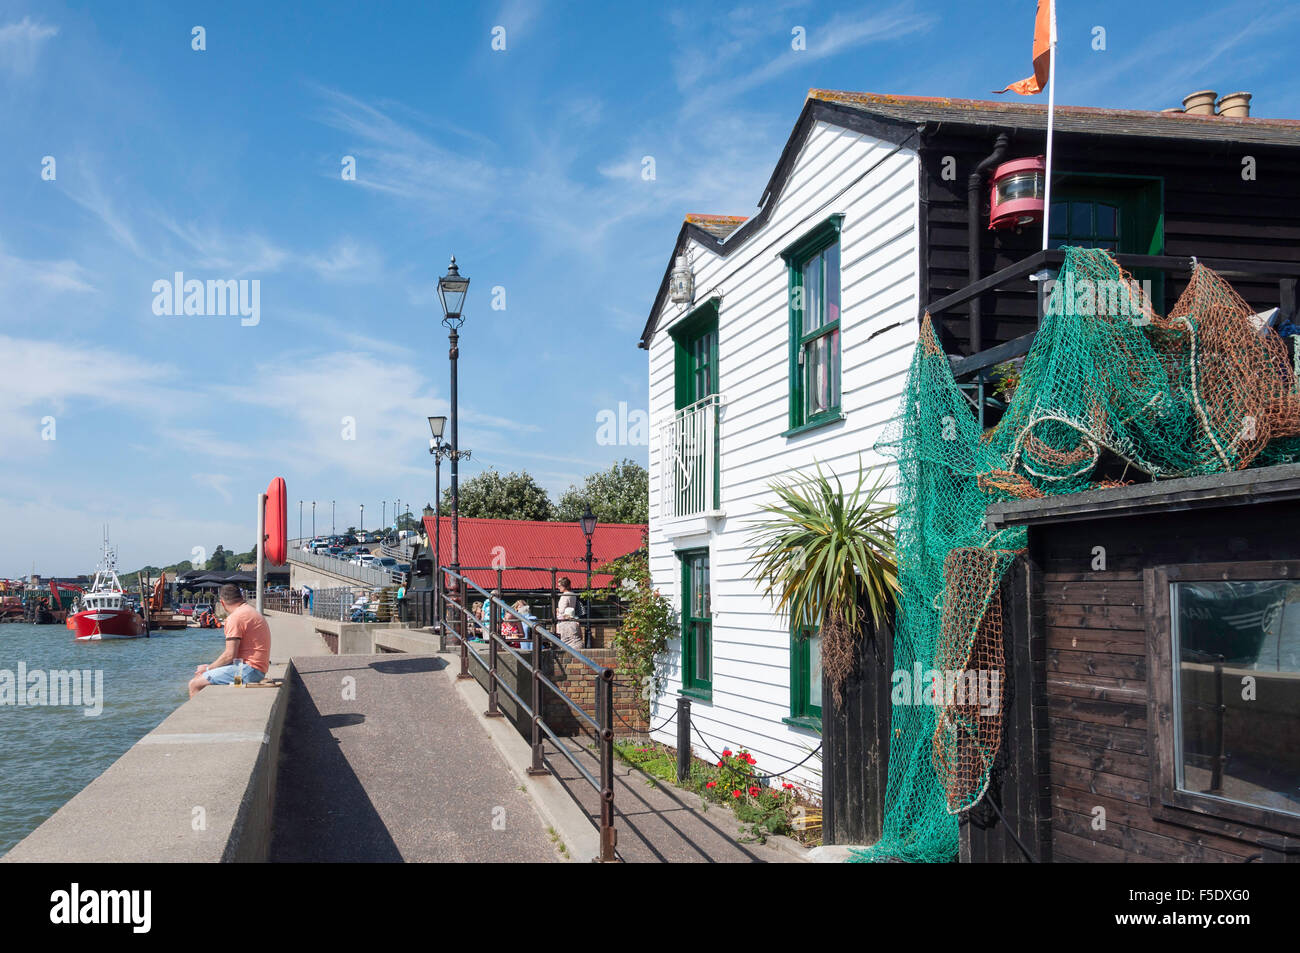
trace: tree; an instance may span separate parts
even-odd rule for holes
[[[601,523],[634,523],[643,524],[649,522],[648,471],[631,459],[625,459],[620,463],[615,464],[608,470],[587,475],[582,489],[572,486],[562,495],[556,508],[556,520],[576,523],[583,514],[585,506],[589,503],[593,513]]]
[[[209,571],[228,571],[228,553],[220,543],[216,549],[208,560],[206,568]]]
[[[462,483],[459,488],[459,515],[463,517],[545,521],[554,519],[554,507],[546,491],[525,471],[503,475],[491,468]],[[449,516],[452,510],[450,489],[443,494],[442,513]]]

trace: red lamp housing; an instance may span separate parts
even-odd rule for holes
[[[1042,155],[1008,161],[995,168],[991,181],[990,216],[990,229],[1017,228],[1041,222],[1044,216],[1045,159]]]

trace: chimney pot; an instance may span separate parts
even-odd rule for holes
[[[1203,90],[1189,94],[1183,98],[1183,103],[1186,113],[1193,115],[1214,115],[1214,108],[1217,96],[1216,92],[1212,90]]]
[[[1248,92],[1234,92],[1223,96],[1218,102],[1218,115],[1231,118],[1247,118],[1250,114],[1250,102],[1252,98],[1252,94]]]

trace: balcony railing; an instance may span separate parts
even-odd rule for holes
[[[677,411],[660,429],[661,447],[660,482],[661,515],[664,520],[715,513],[719,504],[718,461],[718,424],[721,407],[726,403],[722,395],[711,395]]]
[[[1256,281],[1277,280],[1279,305],[1285,317],[1294,321],[1297,311],[1297,281],[1300,277],[1300,263],[1264,260],[1128,254],[1112,254],[1115,261],[1125,269],[1146,269],[1170,275],[1189,274],[1197,261],[1212,269],[1224,278],[1249,278]],[[920,311],[922,315],[928,312],[934,320],[942,322],[945,312],[987,293],[1000,291],[1045,269],[1058,270],[1066,259],[1064,249],[1039,251],[932,303]],[[986,389],[995,366],[1030,352],[1037,334],[1036,330],[964,357],[951,356],[953,377],[960,383],[973,384],[978,396],[974,403],[981,425],[985,425]],[[971,340],[979,339],[972,317]]]

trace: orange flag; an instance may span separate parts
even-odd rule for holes
[[[1033,75],[995,92],[1003,93],[1011,91],[1021,95],[1036,95],[1047,86],[1049,72],[1050,52],[1054,29],[1054,0],[1038,0],[1033,45]]]

